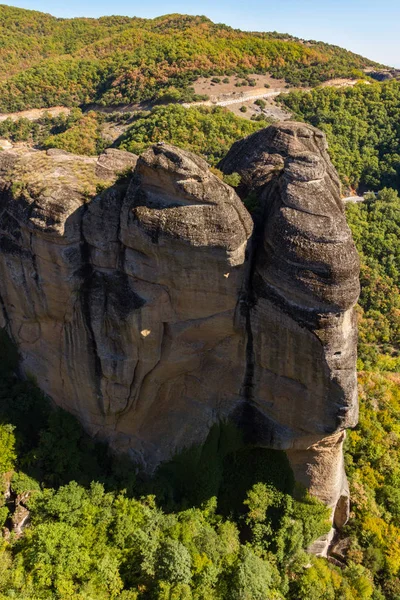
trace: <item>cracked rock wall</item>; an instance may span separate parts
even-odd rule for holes
[[[226,172],[238,172],[243,176],[239,194],[256,196],[259,206],[254,223],[235,191],[211,173],[202,159],[166,144],[157,144],[138,158],[128,153],[110,149],[98,158],[77,157],[60,151],[18,151],[0,153],[0,322],[19,344],[25,372],[33,373],[42,389],[58,404],[77,415],[91,434],[107,439],[116,450],[128,452],[150,470],[181,448],[204,440],[213,422],[231,417],[242,425],[253,444],[286,450],[298,480],[334,509],[338,526],[346,520],[348,496],[342,458],[344,429],[356,423],[356,329],[353,308],[358,296],[358,259],[344,215],[337,176],[327,156],[325,137],[313,127],[287,122],[261,131],[234,145],[220,166]],[[130,181],[117,176],[128,167],[135,169]]]

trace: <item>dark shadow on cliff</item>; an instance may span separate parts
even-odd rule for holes
[[[89,485],[91,481],[100,481],[109,489],[126,489],[131,495],[135,488],[135,471],[131,462],[125,457],[115,457],[109,453],[107,445],[91,438],[84,430],[76,418],[60,408],[54,407],[50,401],[37,386],[33,379],[21,379],[18,374],[18,365],[19,359],[17,351],[4,331],[0,330],[0,424],[12,424],[16,440],[17,468],[48,487],[57,487],[73,480],[84,486]]]
[[[294,481],[293,474],[284,452],[246,446],[238,429],[232,423],[221,423],[213,426],[205,443],[179,452],[171,461],[160,466],[153,478],[144,485],[146,492],[155,494],[158,502],[164,510],[173,511],[202,505],[215,496],[218,501],[218,512],[225,516],[241,514],[244,510],[243,502],[249,489],[256,483],[262,482],[282,492],[292,494],[294,489]]]
[[[149,494],[155,494],[157,503],[166,511],[174,511],[192,507],[199,507],[213,497],[218,498],[218,511],[226,516],[243,512],[243,502],[249,489],[257,482],[263,482],[285,493],[293,493],[294,485],[293,475],[284,452],[251,447],[245,444],[243,435],[233,423],[221,423],[213,426],[204,444],[183,450],[167,463],[162,464],[152,477],[143,475],[127,456],[116,456],[109,451],[107,445],[92,438],[85,432],[77,419],[62,409],[54,406],[40,390],[32,379],[21,379],[18,375],[18,352],[4,331],[0,329],[0,424],[12,424],[16,439],[17,469],[47,487],[58,487],[74,481],[86,487],[93,481],[102,482],[108,491],[126,490],[128,495],[138,497]]]

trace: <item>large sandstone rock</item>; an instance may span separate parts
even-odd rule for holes
[[[348,488],[343,466],[342,449],[345,428],[357,423],[356,347],[357,331],[353,307],[359,295],[359,260],[345,218],[338,177],[328,157],[326,139],[320,131],[304,124],[287,122],[260,131],[234,145],[220,166],[226,173],[238,172],[242,177],[242,195],[254,194],[258,198],[257,232],[252,241],[252,270],[246,292],[249,355],[248,368],[250,373],[247,385],[252,422],[252,438],[264,446],[286,449],[296,477],[324,501],[336,508],[335,521],[339,527],[348,519]]]
[[[58,404],[77,415],[91,434],[107,439],[115,450],[127,451],[149,471],[180,448],[204,441],[213,422],[232,417],[242,426],[253,443],[286,451],[298,480],[334,509],[338,527],[347,519],[348,492],[343,468],[342,445],[345,428],[356,424],[356,329],[353,308],[358,296],[358,259],[344,215],[337,176],[327,156],[325,137],[315,129],[304,124],[286,123],[268,128],[234,145],[221,165],[222,170],[242,174],[241,194],[257,196],[259,204],[255,225],[234,190],[211,173],[202,158],[165,144],[158,144],[138,157],[111,149],[97,159],[79,157],[57,151],[0,153],[0,326],[6,327],[19,345],[25,372],[33,372],[41,386]],[[116,174],[135,168],[129,185]]]

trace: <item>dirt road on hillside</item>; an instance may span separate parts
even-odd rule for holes
[[[66,107],[60,106],[47,108],[39,109],[31,109],[29,110],[11,113],[0,113],[0,122],[9,119],[15,121],[21,118],[25,118],[31,121],[38,120],[43,117],[45,113],[47,113],[54,117],[55,117],[61,114],[65,114],[68,115],[72,109]]]

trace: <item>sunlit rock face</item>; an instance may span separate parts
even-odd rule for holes
[[[254,222],[235,191],[214,175],[201,158],[166,144],[155,145],[139,157],[112,149],[98,158],[84,158],[57,151],[13,151],[0,153],[0,326],[6,327],[19,346],[25,372],[33,373],[42,389],[59,405],[76,414],[91,434],[107,440],[117,451],[127,451],[149,471],[177,450],[204,441],[213,423],[230,418],[236,421],[253,444],[286,451],[297,479],[335,510],[338,526],[346,520],[348,495],[342,457],[344,429],[356,423],[356,329],[353,308],[358,296],[358,259],[340,200],[338,178],[328,158],[324,134],[304,124],[287,122],[269,127],[234,145],[219,167],[227,173],[238,172],[242,177],[239,193],[259,202]]]
[[[338,177],[328,157],[326,139],[320,131],[304,124],[287,122],[263,130],[234,145],[220,166],[226,173],[238,172],[242,176],[241,193],[244,197],[251,194],[258,199],[255,233],[251,243],[251,272],[246,290],[247,298],[247,326],[251,349],[248,353],[249,380],[247,387],[253,440],[264,446],[286,449],[296,477],[328,504],[335,506],[339,503],[335,518],[339,527],[346,520],[348,511],[348,491],[342,456],[344,429],[355,425],[358,417],[356,372],[357,328],[353,308],[359,293],[359,260],[344,214]]]
[[[139,160],[128,187],[114,182],[113,162],[118,172],[136,164],[137,157],[123,152],[96,159],[75,157],[64,153],[26,153],[21,156],[2,154],[4,176],[0,223],[2,239],[1,266],[1,289],[3,320],[20,346],[25,371],[33,373],[41,387],[60,405],[78,416],[92,434],[107,438],[115,449],[129,452],[148,469],[171,456],[176,449],[204,440],[213,423],[228,416],[241,401],[241,385],[245,370],[246,343],[242,330],[235,325],[235,311],[246,267],[245,250],[253,228],[252,219],[233,189],[212,174],[202,159],[172,147],[160,145],[148,150]],[[90,192],[105,182],[108,188],[89,201]],[[14,178],[23,179],[17,186]]]

